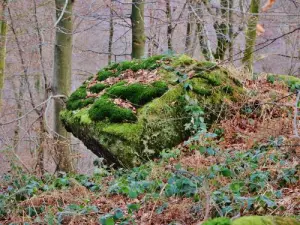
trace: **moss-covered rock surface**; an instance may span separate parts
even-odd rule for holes
[[[233,220],[228,219],[230,218],[218,218],[210,220],[207,221],[202,224],[205,225],[300,225],[300,221],[295,218],[287,217],[258,216],[246,216],[248,217],[243,217]]]
[[[134,166],[159,154],[160,150],[171,148],[175,146],[188,138],[191,132],[185,125],[191,121],[191,116],[186,108],[190,103],[191,99],[196,100],[205,112],[206,122],[210,123],[226,114],[226,105],[238,100],[243,92],[241,85],[237,80],[231,77],[225,69],[221,68],[210,62],[200,62],[185,56],[167,56],[161,55],[142,60],[127,61],[110,65],[104,68],[88,80],[71,95],[67,102],[67,109],[61,113],[61,118],[66,128],[85,143],[87,147],[97,155],[118,166]]]

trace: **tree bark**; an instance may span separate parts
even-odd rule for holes
[[[228,17],[229,10],[228,9],[228,5],[230,0],[222,0],[220,1],[221,5],[221,21],[217,20],[215,24],[214,25],[215,31],[216,29],[217,41],[217,47],[215,55],[214,54],[215,59],[222,60],[224,59],[226,51],[228,47],[229,42],[228,39],[229,28],[228,23],[229,22]]]
[[[189,0],[187,1],[188,7],[188,17],[186,33],[185,48],[185,54],[192,56],[192,50],[193,52],[192,45],[192,39],[193,23],[192,18],[195,18],[191,15],[193,15],[191,12],[191,1]]]
[[[108,50],[108,64],[111,64],[112,60],[112,49],[114,33],[114,29],[113,12],[113,1],[111,0],[111,3],[109,7],[110,11],[109,33],[109,37]]]
[[[167,29],[167,37],[168,51],[171,52],[173,51],[172,40],[173,27],[172,26],[172,14],[171,9],[170,0],[165,0],[166,2],[166,8],[167,24],[168,24]]]
[[[260,0],[251,0],[250,9],[251,16],[250,17],[248,21],[246,36],[246,45],[244,53],[244,56],[242,61],[246,69],[252,73],[253,71],[253,54],[255,46],[257,34],[256,36],[256,28],[259,17],[258,15],[260,3]]]
[[[0,20],[1,20],[0,23],[0,110],[1,112],[2,104],[2,95],[4,84],[5,75],[6,49],[7,31],[6,11],[7,1],[5,0],[3,0],[1,5]]]
[[[45,116],[46,104],[41,107],[39,118],[38,117],[39,123],[39,137],[38,141],[39,145],[37,151],[37,155],[36,170],[37,174],[43,175],[45,171],[44,166],[44,152],[45,154],[44,144],[46,137],[47,131],[45,123]],[[43,47],[42,30],[41,30],[38,18],[37,11],[37,7],[36,0],[33,0],[34,6],[34,16],[37,33],[39,41],[39,58],[42,72],[43,86],[43,101],[46,101],[49,97],[49,85],[44,62],[43,51]]]
[[[229,21],[228,27],[229,25],[229,31],[228,29],[229,35],[228,33],[229,37],[229,46],[228,44],[229,58],[230,62],[234,62],[233,61],[234,48],[233,50],[234,43],[234,39],[233,26],[234,20],[233,15],[233,11],[231,10],[230,9],[233,9],[233,0],[227,0],[229,1],[228,6],[229,10],[230,10],[229,13],[228,18],[229,16],[228,23]]]
[[[205,59],[205,60],[212,61],[214,60],[214,58],[211,47],[209,38],[207,34],[207,32],[205,28],[205,22],[203,16],[204,14],[203,9],[203,5],[201,2],[197,2],[197,4],[195,5],[197,9],[197,12],[193,11],[196,16],[197,14],[196,27],[196,34],[199,40],[199,44],[201,52]]]
[[[138,59],[143,57],[144,56],[145,46],[145,37],[144,16],[144,8],[145,4],[144,0],[133,0],[132,3],[132,12],[131,16],[132,32],[132,58],[134,59]]]
[[[72,42],[73,20],[72,16],[73,6],[74,0],[67,0],[67,5],[64,12],[65,0],[55,0],[56,8],[56,17],[58,22],[56,29],[56,39],[54,53],[54,73],[53,77],[52,90],[54,95],[63,95],[68,96],[70,92],[71,87],[72,61]],[[55,99],[54,104],[54,127],[56,143],[55,150],[56,148],[56,156],[58,161],[57,170],[61,171],[70,172],[74,171],[72,163],[70,141],[70,135],[65,129],[59,117],[60,112],[63,108],[62,100]]]

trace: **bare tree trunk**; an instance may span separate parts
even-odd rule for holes
[[[114,33],[114,29],[113,12],[113,1],[111,0],[111,3],[109,7],[110,9],[110,20],[109,31],[109,35],[108,52],[108,64],[111,64],[112,60],[112,49]]]
[[[200,49],[206,61],[207,60],[214,60],[213,54],[211,48],[209,38],[206,31],[203,16],[203,5],[201,2],[197,2],[196,6],[197,10],[197,12],[196,13],[193,7],[192,9],[194,13],[197,17],[196,24],[196,35],[198,36]]]
[[[22,115],[22,106],[21,102],[23,98],[24,87],[23,87],[24,85],[21,78],[20,88],[19,86],[19,92],[13,79],[11,82],[11,84],[14,91],[14,95],[17,107],[16,114],[16,118],[20,118]],[[18,152],[19,147],[19,143],[20,131],[21,120],[17,120],[17,122],[16,126],[14,130],[13,143],[13,150],[16,152]]]
[[[185,54],[192,56],[192,53],[191,53],[193,49],[192,48],[192,39],[193,23],[192,19],[195,18],[191,15],[193,15],[191,12],[191,1],[189,0],[187,1],[188,7],[188,15],[187,28],[186,32],[185,49]]]
[[[228,24],[229,28],[229,32],[228,30],[229,34],[228,33],[229,37],[229,46],[228,44],[229,58],[230,62],[234,62],[233,61],[234,48],[233,50],[234,43],[234,39],[233,26],[234,21],[233,16],[233,11],[231,10],[233,7],[233,0],[228,0],[229,2],[228,6],[229,10],[229,16],[228,14],[229,20],[228,18],[229,26]]]
[[[6,11],[7,2],[6,0],[3,0],[1,7],[0,18],[0,42],[0,110],[1,112],[2,100],[2,95],[4,84],[5,75],[6,49],[7,31]]]
[[[166,8],[167,24],[168,24],[167,29],[167,37],[168,51],[172,52],[173,51],[172,40],[173,27],[172,26],[172,14],[171,9],[170,0],[165,0],[166,2]]]
[[[39,145],[37,155],[36,169],[37,173],[42,175],[45,172],[44,167],[44,151],[45,151],[44,147],[45,135],[47,131],[45,127],[45,110],[46,106],[44,105],[43,105],[41,111],[40,109],[40,114],[38,119],[40,128],[39,133],[39,142],[38,140]],[[45,101],[48,99],[49,95],[49,85],[45,67],[44,63],[43,52],[43,40],[39,22],[38,23],[37,11],[37,7],[36,0],[33,0],[34,6],[34,15],[36,28],[39,41],[39,58],[42,71],[42,75],[44,87],[43,92],[44,90],[44,94],[43,99]]]
[[[153,15],[153,10],[151,7],[149,10],[149,14],[150,18],[149,19],[150,25],[149,30],[150,28],[150,37],[147,39],[149,40],[148,43],[148,57],[152,56],[153,54],[153,50],[154,46],[153,41],[154,43],[156,36],[156,34],[155,31],[153,35],[154,20]]]
[[[226,51],[228,47],[228,35],[229,31],[228,20],[228,4],[230,0],[222,0],[220,1],[221,5],[221,21],[217,20],[215,24],[214,25],[215,31],[216,29],[217,41],[217,47],[215,55],[214,54],[215,59],[222,60],[224,59]]]
[[[54,52],[54,71],[52,89],[54,95],[69,95],[71,87],[72,61],[72,41],[73,21],[72,14],[73,10],[73,5],[74,1],[68,0],[65,8],[65,0],[55,0],[56,8],[57,27],[56,30],[56,40]],[[58,161],[57,170],[61,171],[70,172],[74,171],[72,163],[70,147],[70,135],[65,129],[59,117],[60,112],[63,108],[63,104],[59,99],[55,99],[54,104],[54,128],[56,141],[56,152]]]
[[[144,16],[144,8],[145,4],[144,0],[133,0],[132,3],[132,12],[131,16],[132,30],[132,58],[134,58],[138,59],[143,57],[144,56],[145,48],[145,37]]]
[[[246,34],[246,45],[244,55],[242,62],[244,63],[245,67],[248,71],[253,72],[253,54],[255,46],[257,34],[256,36],[256,28],[259,17],[258,16],[259,8],[260,4],[260,0],[251,0],[250,9],[251,16],[250,17],[248,21],[248,26]]]
[[[43,120],[43,116],[42,115],[39,119],[39,127],[40,125],[39,135],[38,144],[37,155],[36,170],[37,174],[42,175],[43,175],[45,171],[44,164],[44,143],[46,131],[45,125]]]
[[[206,60],[210,60],[211,57],[210,56],[209,50],[206,42],[206,38],[207,38],[205,34],[205,32],[203,28],[203,24],[201,22],[197,22],[197,34],[199,39],[199,43],[201,51],[205,59]]]

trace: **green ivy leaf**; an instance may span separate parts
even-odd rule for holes
[[[126,207],[128,207],[128,211],[129,213],[133,213],[135,211],[139,210],[140,206],[140,204],[130,204]]]
[[[113,216],[110,214],[108,214],[106,215],[102,217],[101,217],[99,222],[103,225],[115,225],[115,222]]]
[[[231,177],[232,175],[232,171],[226,168],[225,168],[220,171],[223,176],[227,177]]]
[[[123,213],[122,209],[118,208],[115,210],[114,217],[113,215],[114,219],[119,220],[123,218],[124,217],[124,213]]]
[[[135,190],[130,190],[129,193],[129,197],[133,199],[136,198],[137,198],[138,194],[139,193]]]
[[[244,183],[242,182],[234,182],[230,184],[230,190],[231,188],[232,192],[237,193],[239,193],[241,189],[244,185]]]

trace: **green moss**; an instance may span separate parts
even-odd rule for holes
[[[217,218],[209,220],[203,223],[203,225],[230,225],[232,224],[229,218],[221,217],[222,218]]]
[[[84,107],[88,105],[93,103],[95,99],[96,98],[86,98],[87,96],[86,87],[84,86],[79,87],[76,91],[72,93],[68,100],[66,104],[67,109],[70,110],[76,110]]]
[[[220,69],[219,68],[216,63],[207,61],[203,61],[201,62],[197,62],[194,69],[196,72],[197,73],[206,73],[216,69]]]
[[[157,68],[162,65],[162,62],[161,61],[165,59],[168,59],[168,57],[164,55],[156,55],[158,56],[153,56],[146,59],[141,63],[142,67],[142,69],[153,70]]]
[[[75,120],[76,120],[82,125],[90,125],[92,122],[91,118],[89,117],[88,110],[90,109],[85,108],[83,109],[82,109],[74,114],[74,116],[73,116]]]
[[[147,70],[153,70],[161,66],[162,64],[162,60],[167,59],[168,59],[168,57],[164,55],[160,55],[156,56],[150,57],[146,59],[137,59],[130,61],[125,61],[118,63],[114,63],[104,68],[98,72],[98,79],[99,81],[103,81],[110,77],[115,77],[119,76],[122,72],[127,70],[129,69],[134,71],[135,72],[142,69]]]
[[[86,86],[82,86],[80,87],[75,91],[71,94],[70,99],[76,100],[81,99],[82,99],[86,98],[87,94],[86,90]]]
[[[96,98],[87,98],[87,99],[71,100],[69,99],[66,105],[68,110],[75,110],[80,109],[84,107],[94,103],[95,99]]]
[[[232,221],[228,218],[218,218],[210,220],[207,221],[202,224],[205,225],[300,225],[300,222],[293,218],[285,217],[281,217],[263,216],[245,216],[247,217],[242,217],[234,220]]]
[[[233,221],[232,224],[233,225],[299,225],[300,223],[300,222],[295,219],[286,217],[280,217],[262,216],[249,216],[245,217],[242,217]]]
[[[193,92],[202,96],[208,96],[212,95],[212,89],[211,85],[209,85],[206,81],[206,80],[200,78],[197,78],[193,79],[191,84],[193,89]]]
[[[98,76],[97,80],[99,81],[103,81],[110,77],[117,77],[118,75],[118,74],[111,71],[102,70],[98,72]]]
[[[124,123],[122,124],[110,124],[106,126],[104,126],[102,131],[111,134],[121,136],[127,140],[129,140],[137,143],[139,141],[139,137],[142,131],[142,127],[140,123],[135,124],[131,123]]]
[[[138,60],[135,60],[131,61],[124,61],[118,64],[120,65],[117,68],[118,71],[124,71],[129,69],[133,69],[137,71],[138,70],[141,68],[140,63],[140,61]]]
[[[159,73],[162,79],[163,80],[167,82],[167,83],[172,85],[176,85],[178,82],[177,83],[178,78],[174,72],[174,70],[169,70],[168,68],[164,69],[160,68],[162,69],[159,69],[158,73]],[[172,66],[171,68],[173,68]]]
[[[223,74],[219,71],[213,71],[209,73],[205,76],[204,76],[208,81],[211,85],[216,86],[218,86],[222,84],[222,80]]]
[[[105,84],[99,83],[97,84],[96,84],[89,88],[89,90],[93,93],[98,93],[105,89],[107,86]]]
[[[173,67],[180,67],[178,66],[182,67],[191,65],[196,63],[196,60],[195,60],[190,57],[186,55],[181,55],[181,56],[173,58],[171,65]]]
[[[128,109],[122,108],[115,105],[110,99],[102,97],[94,103],[92,107],[89,110],[89,117],[94,121],[100,121],[108,119],[110,122],[114,123],[118,123],[126,121],[136,121],[136,117],[132,111]]]
[[[125,99],[123,100],[127,100],[136,105],[143,105],[147,103],[155,98],[159,97],[165,93],[168,89],[167,84],[164,82],[158,81],[160,82],[154,82],[154,83],[150,85],[146,85],[138,83],[133,84],[126,86],[127,85],[122,85],[114,86],[108,89],[106,93],[111,97]]]
[[[227,85],[222,88],[223,92],[227,93],[228,94],[233,94],[234,90],[234,88],[232,86],[228,85]]]

